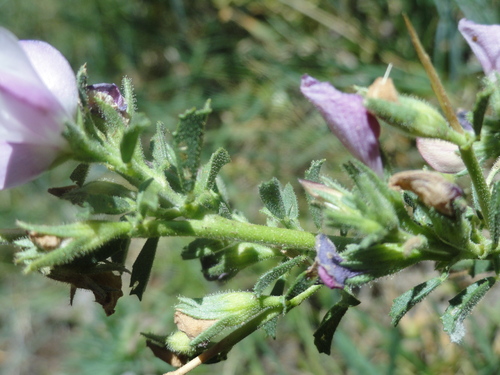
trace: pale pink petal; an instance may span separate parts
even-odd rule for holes
[[[360,95],[354,94],[347,94],[337,90],[329,82],[321,82],[307,75],[303,75],[301,85],[301,90],[304,95],[320,112],[324,118],[332,132],[338,137],[341,142],[353,155],[375,171],[381,175],[383,170],[379,147],[378,137],[380,133],[380,125],[374,116],[367,112],[363,105],[363,99]]]
[[[490,74],[493,71],[500,72],[500,25],[482,25],[466,19],[461,19],[459,22],[458,29],[466,40],[477,58],[481,64],[486,75]]]
[[[54,161],[56,156],[61,152],[58,149],[41,145],[33,144],[21,144],[0,142],[0,189],[4,189],[16,186],[30,181],[34,179],[49,168]]]
[[[419,151],[424,160],[434,169],[442,173],[451,173],[449,174],[457,173],[465,169],[465,166],[458,152],[458,146],[449,142],[440,139],[424,138],[417,138],[416,144]]]
[[[43,102],[46,98],[33,99],[35,95],[47,95],[30,86],[25,82],[13,82],[17,89],[22,88],[31,93],[32,102],[28,102],[25,97],[20,97],[12,93],[7,86],[0,85],[0,140],[8,142],[29,142],[35,140],[39,143],[44,144],[52,144],[55,140],[59,141],[63,128],[61,108],[59,104],[52,100],[55,107],[46,107],[34,104],[35,102],[39,104]]]
[[[21,46],[24,50],[37,73],[45,85],[59,101],[70,117],[74,115],[76,111],[78,100],[78,94],[75,74],[65,57],[56,49],[46,42],[40,41],[24,40],[19,42]]]

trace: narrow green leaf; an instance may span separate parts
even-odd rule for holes
[[[200,162],[201,152],[206,121],[208,115],[211,111],[210,105],[210,101],[207,101],[205,107],[200,110],[192,109],[179,116],[180,121],[177,126],[177,129],[173,135],[179,176],[181,181],[184,192],[190,192],[193,188]]]
[[[481,133],[483,123],[486,111],[487,110],[490,98],[493,93],[493,89],[489,88],[482,91],[477,94],[476,101],[473,110],[473,127],[475,134],[479,137]]]
[[[90,168],[89,164],[81,163],[76,167],[72,173],[71,172],[70,178],[77,186],[82,187],[88,174]]]
[[[126,129],[121,140],[120,145],[121,158],[124,163],[128,163],[131,161],[134,154],[136,150],[139,139],[140,134],[150,125],[149,120],[143,115],[137,112],[132,119],[130,125]]]
[[[157,210],[159,204],[158,197],[158,193],[159,187],[154,183],[152,178],[143,182],[139,187],[139,191],[137,195],[137,204],[138,210],[142,217],[147,216],[149,212],[153,212]]]
[[[153,163],[157,171],[161,172],[168,168],[172,164],[171,155],[169,151],[169,146],[166,137],[166,128],[164,124],[158,121],[156,132],[152,138],[151,137],[150,147],[152,154],[153,159]]]
[[[87,207],[90,214],[108,214],[112,215],[121,214],[131,211],[135,206],[135,193],[120,184],[106,181],[92,181],[79,188],[70,189],[58,197],[69,201],[76,205]]]
[[[297,219],[299,214],[297,198],[291,184],[287,183],[284,188],[282,193],[284,206],[285,207],[286,217],[292,220]]]
[[[259,192],[261,199],[266,207],[272,215],[279,219],[284,219],[286,215],[285,205],[281,193],[281,186],[279,182],[276,178],[274,178],[267,182],[261,183],[259,187]]]
[[[499,242],[500,236],[500,181],[495,181],[492,188],[490,204],[490,218],[489,222],[490,226],[490,234],[492,242],[491,246],[491,250],[494,251],[497,247]]]
[[[496,282],[496,277],[489,277],[480,280],[472,284],[465,289],[452,299],[449,302],[450,304],[441,318],[445,330],[450,336],[451,342],[459,343],[465,335],[465,328],[463,323],[466,317],[470,314],[472,310]]]
[[[320,353],[324,353],[330,355],[331,351],[331,345],[334,334],[341,320],[349,308],[353,306],[359,305],[360,302],[353,296],[342,290],[342,299],[329,310],[324,317],[318,328],[314,334],[314,343]]]
[[[227,151],[223,148],[219,148],[216,152],[213,153],[211,157],[209,162],[203,166],[199,174],[196,182],[195,193],[198,194],[202,193],[205,190],[212,190],[215,188],[216,178],[222,167],[227,164],[231,161],[230,157]]]
[[[325,161],[325,159],[320,160],[311,161],[311,165],[305,173],[305,179],[313,182],[320,183],[320,172],[321,168]],[[312,216],[315,225],[319,230],[322,226],[323,219],[322,214],[322,210],[318,207],[314,206],[312,203],[315,199],[308,193],[306,193],[307,202],[309,206],[309,210]]]
[[[257,296],[260,296],[267,287],[272,283],[279,279],[283,275],[297,265],[304,262],[308,257],[301,255],[286,261],[273,268],[261,276],[257,282],[254,287],[254,291]]]
[[[123,95],[127,104],[127,112],[130,117],[133,118],[135,114],[136,106],[136,101],[132,83],[132,80],[128,77],[124,77],[122,81]]]
[[[306,290],[317,282],[317,277],[311,277],[307,270],[298,275],[297,277],[287,291],[285,295],[285,300],[290,300]]]
[[[131,290],[130,295],[136,295],[141,300],[149,280],[155,256],[159,238],[148,238],[141,251],[133,264],[130,283]]]
[[[394,299],[392,308],[389,315],[391,316],[393,325],[397,326],[401,318],[414,306],[421,301],[435,289],[440,285],[447,279],[448,275],[447,272],[439,277],[434,278],[418,285],[406,292],[402,295]]]

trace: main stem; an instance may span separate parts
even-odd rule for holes
[[[174,236],[197,237],[213,239],[229,240],[233,240],[279,246],[289,249],[297,249],[314,251],[315,247],[315,234],[308,232],[253,224],[227,219],[217,215],[206,215],[202,220],[179,220],[169,221],[153,220],[144,222],[136,231],[132,236],[135,237],[169,237]],[[339,241],[345,242],[347,239],[339,237]]]

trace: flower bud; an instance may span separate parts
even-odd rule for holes
[[[94,99],[97,98],[106,103],[114,108],[123,115],[126,115],[127,107],[125,100],[116,84],[112,83],[101,83],[97,84],[89,85],[86,87],[89,98],[89,104],[92,111],[99,112],[98,106]]]
[[[282,298],[279,296],[261,296],[257,297],[254,293],[248,292],[228,292],[206,296],[200,299],[191,299],[183,297],[179,297],[180,302],[176,307],[177,326],[192,327],[196,321],[196,327],[201,327],[201,329],[190,329],[185,333],[189,336],[196,335],[190,343],[192,348],[208,341],[214,336],[226,329],[236,327],[245,323],[261,312],[274,308],[282,308]],[[186,323],[187,316],[190,320]]]
[[[450,127],[445,119],[434,107],[423,101],[413,98],[400,95],[397,103],[387,100],[371,98],[367,97],[364,101],[364,105],[373,115],[391,125],[411,136],[418,137],[436,138],[449,141],[458,145],[464,144],[465,140],[464,136],[456,132]]]
[[[457,185],[448,181],[438,173],[425,171],[405,171],[393,175],[389,180],[389,187],[397,190],[401,189],[414,192],[422,201],[426,206],[435,208],[438,212],[451,217],[455,215],[455,209],[453,205],[454,200],[463,195],[463,190]]]
[[[450,142],[432,138],[417,138],[416,143],[419,152],[425,161],[438,172],[452,174],[460,172],[466,168],[461,157],[460,158],[458,146]]]

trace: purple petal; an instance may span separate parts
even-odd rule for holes
[[[27,40],[19,42],[29,59],[36,72],[45,85],[58,100],[69,116],[72,117],[76,112],[78,101],[78,93],[75,75],[68,62],[64,56],[56,49],[46,42],[40,41]]]
[[[434,169],[442,173],[451,173],[449,174],[457,173],[465,169],[465,165],[458,153],[458,146],[450,142],[438,139],[426,138],[417,138],[416,144],[419,151],[424,160]]]
[[[35,144],[18,144],[14,143],[0,142],[0,190],[10,188],[30,181],[34,179],[43,172],[49,168],[61,151],[53,147]]]
[[[42,144],[53,144],[54,140],[59,140],[62,132],[63,120],[62,109],[55,99],[46,96],[47,92],[40,92],[35,86],[30,86],[25,82],[14,82],[9,86],[0,85],[0,140],[10,142],[31,142],[35,141]],[[22,90],[30,93],[29,98],[16,95],[9,87],[15,86],[15,90]]]
[[[338,137],[341,142],[353,155],[375,171],[381,175],[383,171],[382,163],[380,155],[378,138],[380,133],[380,125],[374,116],[367,112],[363,105],[363,99],[360,95],[354,94],[348,94],[341,92],[336,89],[328,82],[321,82],[307,75],[303,75],[301,83],[301,90],[304,95],[320,112],[324,118],[332,132]]]
[[[485,25],[477,24],[472,21],[465,19],[461,19],[459,22],[458,29],[466,40],[477,58],[481,64],[486,75],[488,75],[494,71],[500,72],[500,25]]]
[[[319,234],[316,238],[316,246],[317,255],[316,260],[318,264],[318,272],[319,276],[325,285],[332,289],[335,288],[344,288],[345,282],[348,279],[363,273],[361,272],[351,270],[342,266],[341,264],[344,260],[337,252],[336,247],[332,241],[324,234]]]
[[[98,84],[89,85],[86,87],[90,96],[102,95],[104,100],[108,100],[109,103],[120,112],[125,113],[127,109],[127,105],[124,98],[116,84],[112,83],[100,83]]]

